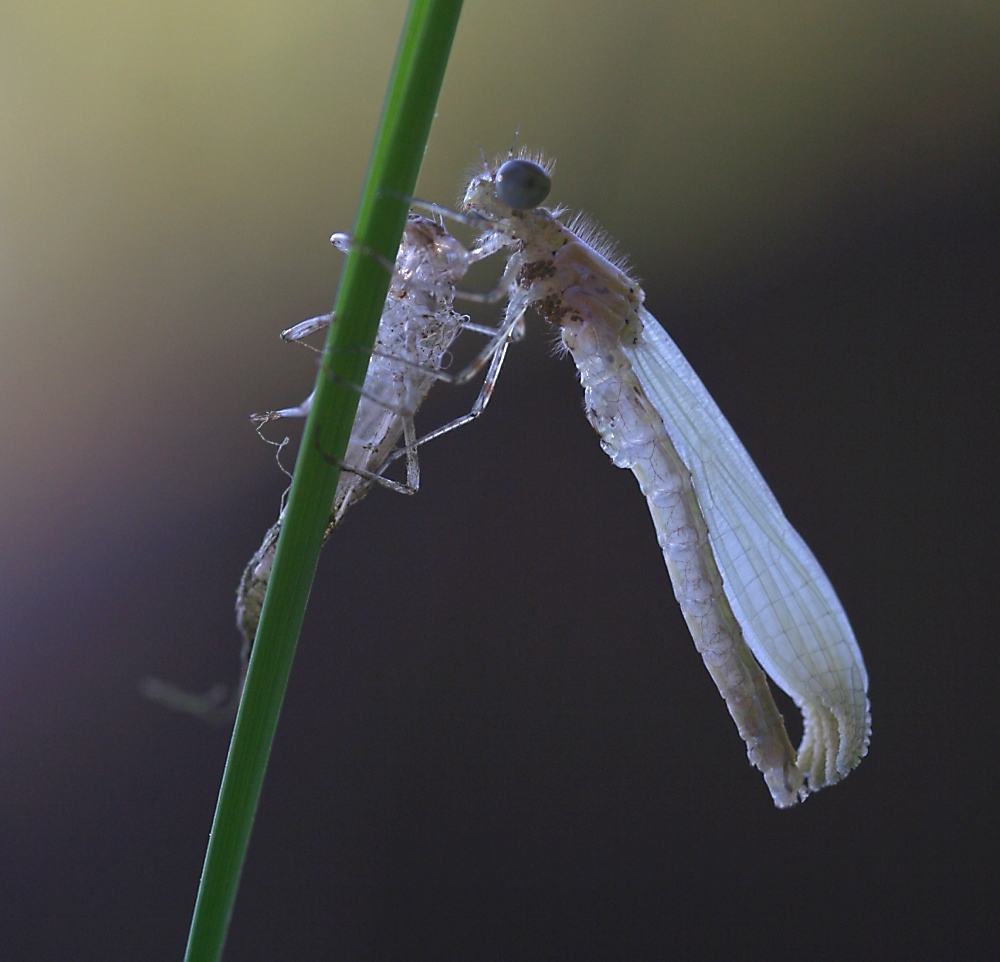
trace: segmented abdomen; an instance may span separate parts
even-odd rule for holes
[[[761,771],[777,805],[784,807],[796,804],[804,781],[765,675],[747,646],[724,592],[721,576],[709,543],[708,530],[693,490],[690,473],[674,449],[660,417],[646,397],[617,338],[601,325],[575,317],[562,319],[562,339],[576,363],[585,394],[586,415],[601,437],[602,446],[617,466],[632,469],[647,500],[677,599],[697,647],[746,744],[751,762]]]

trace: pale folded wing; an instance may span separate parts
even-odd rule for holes
[[[691,473],[727,597],[752,652],[767,674],[792,697],[804,714],[804,734],[798,761],[814,790],[837,781],[858,763],[867,751],[870,729],[867,672],[850,624],[830,582],[807,545],[789,523],[746,450],[690,365],[654,317],[640,308],[644,330],[636,345],[626,349],[642,386],[663,419],[668,434]]]

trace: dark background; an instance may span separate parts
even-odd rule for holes
[[[419,190],[449,203],[479,149],[505,151],[513,133],[559,158],[553,200],[592,212],[630,254],[652,309],[687,353],[838,588],[868,662],[874,725],[870,755],[847,781],[790,812],[776,811],[686,633],[635,479],[609,464],[584,416],[571,362],[552,358],[552,336],[537,319],[512,355],[485,417],[424,451],[422,491],[411,500],[377,490],[354,511],[322,555],[227,944],[227,959],[994,958],[996,952],[997,372],[1000,299],[1000,10],[995,3],[799,3],[469,4],[460,28]],[[325,237],[350,227],[404,8],[402,4],[15,4],[5,13],[0,58],[0,403],[0,959],[179,959],[182,954],[229,735],[141,700],[136,682],[149,673],[201,691],[236,672],[232,597],[241,570],[276,514],[283,479],[245,415],[302,399],[315,373],[311,357],[279,343],[277,331],[332,304],[338,263]],[[436,389],[423,414],[426,430],[461,412],[475,393]]]

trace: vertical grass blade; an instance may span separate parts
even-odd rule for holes
[[[347,259],[335,307],[337,323],[331,326],[311,412],[306,423],[277,550],[224,773],[185,955],[187,962],[216,962],[221,956],[264,775],[321,546],[323,532],[340,473],[337,463],[345,452],[359,398],[353,386],[363,383],[390,277],[386,264],[392,264],[409,209],[405,198],[412,196],[461,8],[461,0],[412,0],[392,73],[354,229],[355,246]]]

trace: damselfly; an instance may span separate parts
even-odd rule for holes
[[[505,326],[510,331],[530,307],[559,328],[563,344],[576,363],[585,394],[586,413],[615,465],[632,469],[647,500],[677,599],[696,644],[746,743],[750,760],[762,771],[776,805],[783,808],[847,775],[867,752],[870,732],[867,673],[853,631],[831,584],[811,551],[785,518],[775,498],[729,424],[675,344],[643,305],[643,289],[623,268],[603,236],[579,216],[564,223],[564,210],[539,207],[549,193],[551,165],[524,153],[484,167],[470,180],[461,208],[487,225],[472,256],[480,258],[505,248],[512,251],[503,277],[510,290]],[[804,715],[804,734],[798,753],[793,750],[763,671],[794,699]]]

